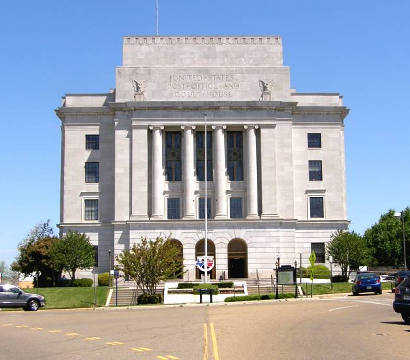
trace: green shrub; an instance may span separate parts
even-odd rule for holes
[[[98,275],[98,285],[100,286],[112,286],[113,282],[113,276],[110,277],[108,272],[104,273],[102,273]],[[111,284],[109,285],[109,279],[111,279]]]
[[[194,286],[193,289],[193,293],[197,295],[199,294],[199,290],[202,289],[213,289],[213,295],[215,295],[219,293],[219,290],[217,285],[211,284],[207,283],[209,284],[199,284]]]
[[[142,294],[138,296],[137,301],[138,304],[158,304],[162,303],[162,296],[159,294],[150,295],[148,294]]]
[[[317,279],[330,279],[330,271],[326,266],[322,265],[314,265],[314,278]],[[306,268],[302,267],[301,269],[303,279],[304,278],[310,278],[310,272],[311,266],[307,267],[309,268]],[[300,277],[300,272],[298,271],[297,277]]]
[[[258,295],[233,296],[225,298],[225,302],[249,301],[265,300],[274,299],[275,299],[275,294],[265,294],[260,296]],[[283,294],[279,294],[279,299],[291,298],[295,298],[293,293],[281,293]]]
[[[221,282],[214,284],[217,285],[218,288],[233,288],[234,284],[233,282]]]
[[[192,286],[198,285],[198,283],[186,282],[180,282],[179,284],[178,282],[178,287],[176,288],[181,289],[190,289],[194,287]]]
[[[91,279],[85,278],[81,278],[83,279],[75,279],[71,284],[72,287],[91,287],[93,284],[93,280]]]
[[[348,277],[346,276],[338,275],[336,275],[332,277],[332,282],[337,283],[346,282],[348,281]]]
[[[67,279],[59,279],[56,283],[57,286],[60,287],[90,287],[93,285],[93,281],[92,279],[84,278],[82,279],[76,279],[72,281],[73,280]]]

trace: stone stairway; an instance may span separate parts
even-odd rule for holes
[[[120,285],[122,286],[118,286],[118,290],[117,305],[120,306],[124,306],[137,305],[137,300],[138,296],[142,293],[141,291],[136,289],[135,285],[131,287],[124,284]],[[112,294],[109,302],[109,306],[116,306],[116,290],[115,286],[112,290]],[[164,289],[164,285],[160,284],[157,288],[157,294],[161,294],[163,296]]]

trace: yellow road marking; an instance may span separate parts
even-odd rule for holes
[[[118,345],[123,345],[124,343],[116,341],[112,342],[106,342],[107,345],[115,346]]]
[[[208,330],[206,322],[204,325],[203,323],[204,331],[204,336],[203,353],[203,360],[208,360]]]
[[[99,340],[102,338],[100,337],[89,337],[84,340],[91,341]]]
[[[151,351],[152,349],[144,347],[137,347],[139,348],[134,347],[132,348],[130,348],[130,350],[138,352]]]
[[[17,325],[16,328],[28,328],[28,326],[26,325]]]
[[[171,355],[170,355],[165,356],[169,359],[176,360],[180,359],[176,357]]]
[[[50,330],[47,332],[52,333],[61,333],[61,330]]]
[[[38,330],[42,330],[44,329],[39,327],[37,328],[30,328],[33,330],[40,331]]]
[[[216,337],[214,326],[214,324],[212,323],[210,323],[210,327],[211,337],[212,341],[213,349],[214,360],[219,360],[219,356]]]
[[[10,323],[5,323],[7,324],[2,324],[3,327],[11,326],[14,324]]]
[[[73,332],[71,333],[67,333],[64,335],[69,336],[79,336],[80,334]]]
[[[159,356],[157,356],[157,359],[164,360],[168,360],[167,357]]]

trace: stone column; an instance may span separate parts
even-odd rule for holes
[[[226,188],[226,171],[225,150],[225,146],[224,129],[226,129],[226,126],[217,125],[219,126],[212,126],[214,133],[213,137],[215,146],[213,159],[214,163],[214,176],[215,200],[216,207],[215,210],[215,219],[227,219]]]
[[[147,126],[139,126],[133,124],[132,131],[132,163],[131,176],[132,180],[131,189],[132,203],[131,220],[143,220],[148,219],[148,195],[148,148],[147,133],[148,129]]]
[[[163,154],[162,147],[162,134],[164,127],[162,126],[153,126],[149,128],[152,130],[152,210],[151,219],[155,219],[162,220],[164,215],[164,211],[163,188],[164,184],[163,173],[162,158]]]
[[[180,126],[184,131],[184,137],[183,178],[184,194],[183,219],[195,219],[195,204],[194,193],[195,189],[194,176],[194,140],[193,131],[195,128],[195,126]]]
[[[244,126],[246,131],[247,145],[247,160],[246,169],[247,191],[247,219],[254,219],[258,218],[258,212],[257,175],[257,160],[256,141],[256,137],[255,130],[259,127],[258,126]]]

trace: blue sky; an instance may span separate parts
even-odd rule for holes
[[[291,67],[291,86],[301,92],[338,92],[343,95],[345,104],[351,111],[345,122],[348,213],[352,229],[360,233],[377,221],[381,214],[391,208],[398,210],[410,205],[410,169],[409,165],[410,143],[410,120],[408,106],[410,39],[409,21],[410,5],[408,1],[347,0],[338,2],[326,0],[252,0],[160,0],[160,35],[280,35],[283,39],[285,64]],[[150,35],[154,33],[155,0],[76,0],[4,1],[0,1],[0,98],[2,127],[0,133],[0,188],[2,204],[0,208],[0,259],[10,263],[16,254],[16,246],[36,223],[49,218],[54,225],[59,222],[60,123],[54,112],[65,93],[104,92],[115,86],[115,67],[121,64],[122,37],[126,35]]]

